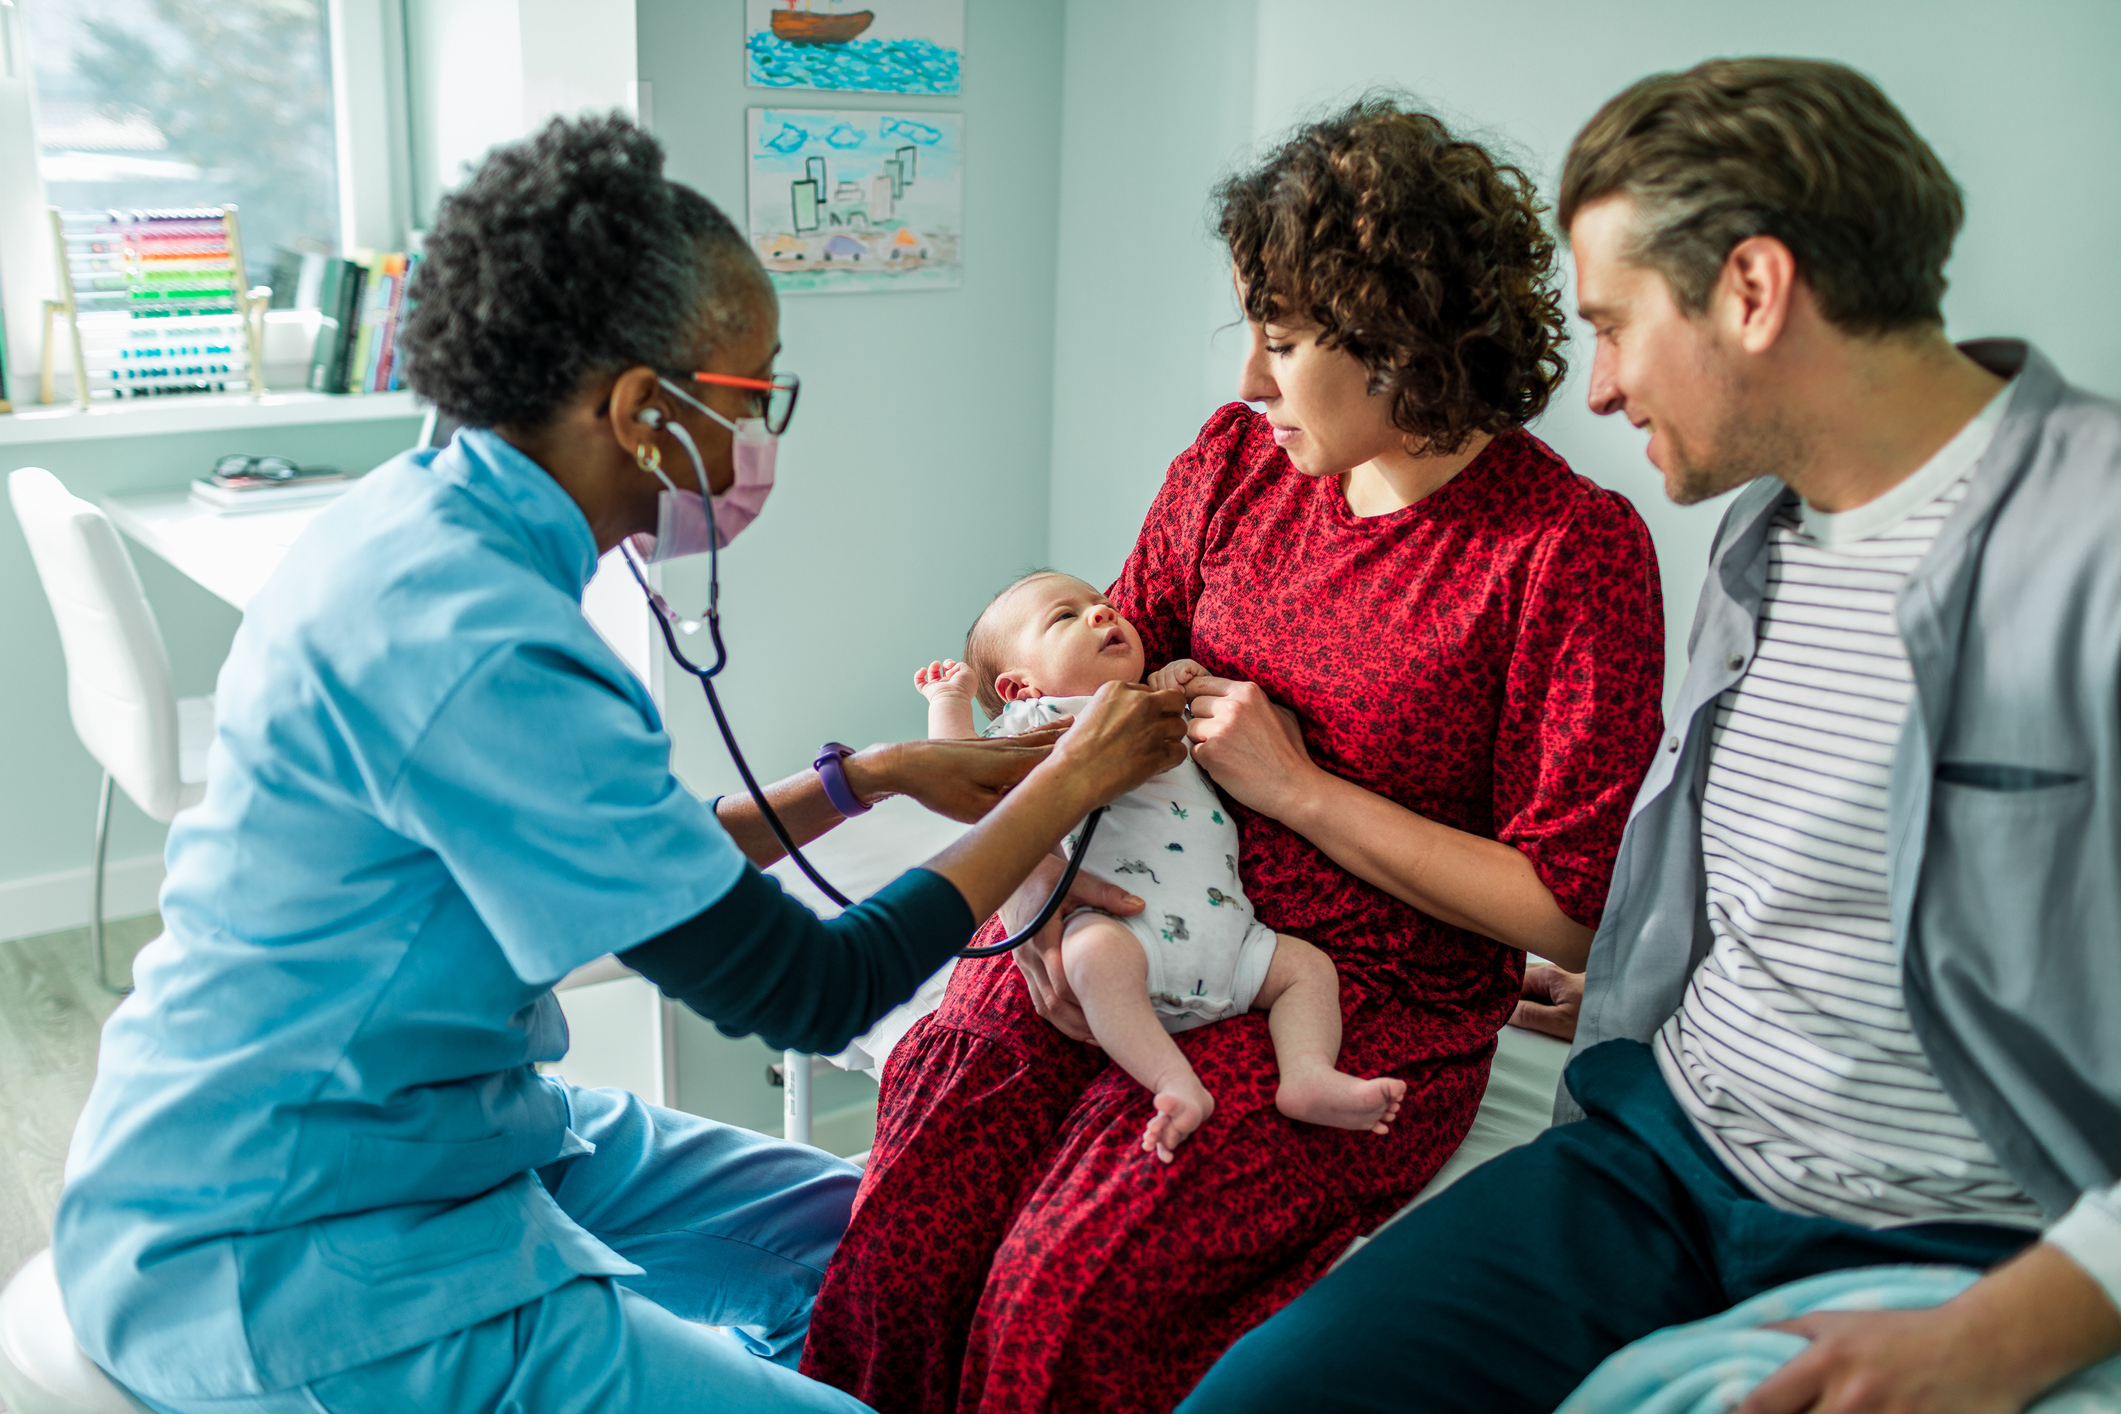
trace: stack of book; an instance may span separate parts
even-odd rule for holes
[[[312,391],[331,393],[389,392],[405,386],[403,361],[397,335],[409,306],[406,293],[419,258],[391,252],[362,261],[335,259],[327,262],[319,302],[322,317],[312,356],[308,385]]]

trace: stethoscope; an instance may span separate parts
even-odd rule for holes
[[[703,619],[681,619],[657,590],[650,586],[630,544],[621,541],[621,554],[652,609],[673,662],[699,681],[721,736],[747,792],[785,853],[824,895],[845,909],[855,903],[825,879],[804,855],[768,801],[741,751],[712,681],[727,666],[728,654],[719,629],[718,533],[703,460],[689,432],[673,418],[661,418],[655,426],[676,438],[693,464],[709,520],[709,595]],[[1099,807],[1087,817],[1053,893],[1026,927],[992,945],[959,949],[957,957],[983,958],[1009,953],[1050,924],[1074,883],[1095,828],[1106,807]],[[696,664],[679,646],[679,636],[692,637],[704,626],[715,653],[711,667]]]

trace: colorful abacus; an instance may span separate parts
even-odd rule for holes
[[[247,290],[236,207],[73,214],[50,211],[58,261],[60,298],[47,302],[41,400],[53,402],[54,324],[62,319],[68,327],[77,403],[193,393],[263,392],[258,319],[264,302],[262,293]]]

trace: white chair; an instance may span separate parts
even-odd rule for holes
[[[9,474],[9,494],[57,624],[67,667],[69,708],[80,741],[104,768],[99,800],[92,884],[91,936],[98,982],[111,993],[124,994],[108,979],[103,938],[103,885],[114,782],[152,819],[165,823],[204,795],[207,750],[213,735],[213,698],[177,699],[166,648],[132,562],[115,527],[99,508],[70,494],[50,472],[25,467]]]
[[[0,1291],[0,1399],[11,1414],[153,1414],[84,1354],[75,1340],[61,1302],[50,1249],[38,1252]]]

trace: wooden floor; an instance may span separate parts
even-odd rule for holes
[[[0,1284],[37,1250],[49,1245],[49,1228],[61,1186],[65,1152],[93,1080],[100,1026],[120,1000],[96,985],[87,929],[83,928],[0,942]],[[109,922],[105,931],[115,981],[126,983],[131,956],[161,931],[158,917],[148,916]]]

